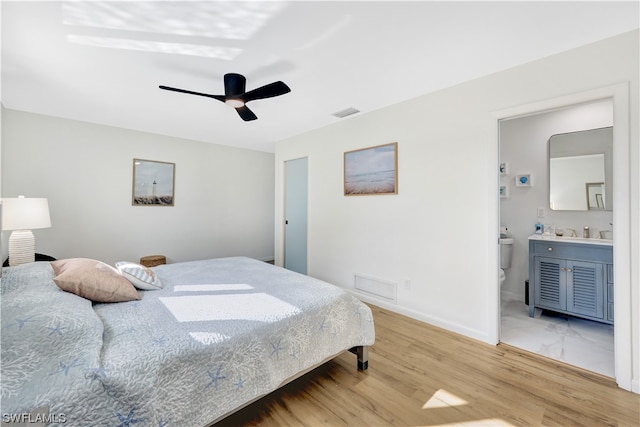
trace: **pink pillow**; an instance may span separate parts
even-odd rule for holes
[[[82,258],[72,258],[50,262],[55,274],[54,282],[62,289],[95,302],[121,302],[141,299],[134,286],[113,267],[97,260]]]

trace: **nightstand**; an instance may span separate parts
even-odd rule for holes
[[[41,261],[48,261],[48,262],[52,261],[56,261],[56,258],[47,255],[36,253],[35,256],[35,260],[36,262]],[[8,258],[3,262],[3,267],[9,267],[9,258]]]

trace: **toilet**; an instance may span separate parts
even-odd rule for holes
[[[499,274],[500,282],[501,287],[504,282],[506,277],[504,270],[511,267],[512,256],[513,238],[500,238],[500,270]]]

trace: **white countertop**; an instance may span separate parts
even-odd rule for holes
[[[549,234],[534,234],[529,236],[529,240],[553,241],[560,242],[582,244],[598,245],[613,246],[613,240],[607,239],[591,238],[573,237],[557,236]]]

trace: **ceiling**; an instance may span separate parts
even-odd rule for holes
[[[2,0],[2,104],[7,108],[213,143],[273,152],[276,142],[350,117],[339,119],[332,114],[350,107],[363,113],[638,28],[638,2],[570,2],[353,1],[177,1],[109,1],[43,2]],[[248,103],[259,119],[244,123],[232,108],[214,99],[160,90],[159,84],[212,94],[224,94],[223,75],[232,71],[247,76],[247,91],[280,79],[293,89],[290,94]]]

